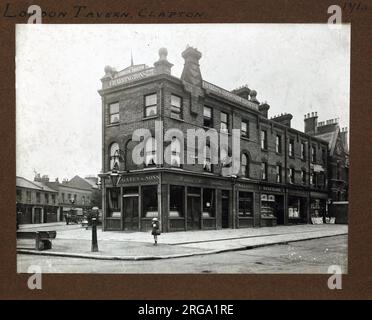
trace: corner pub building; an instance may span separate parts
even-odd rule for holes
[[[256,91],[244,86],[232,91],[225,90],[202,79],[199,64],[201,54],[197,49],[188,46],[181,54],[185,61],[181,79],[171,75],[172,64],[167,60],[167,49],[159,49],[159,58],[151,68],[145,65],[132,65],[119,72],[107,65],[99,93],[102,98],[102,160],[103,166],[101,174],[103,205],[103,230],[133,230],[146,231],[151,228],[152,217],[159,218],[162,232],[285,225],[310,223],[313,216],[322,219],[326,212],[327,200],[327,142],[291,128],[292,115],[284,114],[268,119],[269,104],[258,102]],[[241,167],[238,175],[227,177],[221,175],[222,165],[211,165],[207,154],[204,164],[180,164],[180,158],[186,142],[174,137],[170,143],[162,141],[164,148],[172,144],[172,164],[156,164],[156,144],[145,141],[144,165],[134,165],[131,152],[138,142],[131,141],[133,130],[141,128],[149,129],[154,138],[155,121],[163,121],[163,133],[170,128],[179,128],[186,135],[186,129],[206,129],[213,128],[228,135],[230,140],[232,128],[241,130]],[[310,118],[305,116],[305,127]],[[232,151],[228,150],[223,155]]]

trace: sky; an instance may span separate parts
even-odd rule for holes
[[[16,174],[32,180],[35,172],[48,176],[51,180],[98,174],[101,169],[101,98],[97,92],[100,88],[105,66],[109,65],[121,70],[130,65],[132,51],[134,64],[146,64],[151,67],[158,59],[158,49],[165,46],[168,50],[168,61],[174,64],[172,75],[180,77],[184,63],[181,53],[189,45],[198,49],[202,54],[200,66],[203,79],[230,91],[245,84],[257,91],[257,100],[270,104],[269,117],[282,113],[293,114],[292,127],[303,131],[304,113],[318,112],[318,121],[339,118],[340,127],[349,127],[350,47],[350,25],[344,25],[339,29],[331,29],[325,24],[135,24],[60,25],[50,24],[17,24],[16,33]]]

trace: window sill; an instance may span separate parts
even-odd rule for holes
[[[171,115],[170,118],[170,119],[182,122],[184,122],[184,119],[175,117]]]
[[[241,139],[248,141],[251,141],[249,137],[250,136],[245,136],[241,135]]]
[[[158,118],[158,115],[153,115],[151,116],[143,117],[142,120],[143,121],[154,119]]]
[[[291,159],[295,159],[295,156],[291,155],[289,155],[287,156]]]
[[[120,122],[117,122],[108,124],[107,125],[106,127],[115,127],[120,125]]]
[[[264,152],[268,152],[268,149],[266,148],[261,148],[261,151]]]

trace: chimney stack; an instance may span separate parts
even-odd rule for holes
[[[266,102],[263,103],[258,106],[258,108],[260,113],[266,118],[268,118],[268,112],[270,108],[270,104],[269,106]]]
[[[249,96],[251,91],[248,86],[249,85],[245,85],[231,91],[232,93],[237,95],[244,99],[249,100]]]
[[[317,123],[318,117],[317,112],[313,112],[312,111],[311,116],[309,112],[307,115],[305,113],[304,124],[304,132],[307,134],[311,135],[315,135],[317,132],[318,121]]]
[[[158,61],[154,63],[155,71],[156,74],[171,74],[171,69],[173,65],[167,59],[168,52],[166,48],[160,48],[159,51],[159,59]]]
[[[187,46],[187,48],[182,53],[182,57],[184,58],[185,62],[181,77],[182,78],[180,79],[193,85],[201,87],[202,85],[202,78],[200,70],[199,61],[202,55],[197,49],[189,46]]]
[[[343,127],[345,128],[341,128],[340,133],[340,137],[345,151],[348,152],[348,132],[347,127]]]
[[[276,116],[272,118],[272,120],[288,127],[291,127],[291,121],[293,117],[292,114],[288,114],[284,113],[286,114],[281,114]]]

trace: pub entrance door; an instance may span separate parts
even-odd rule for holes
[[[136,195],[124,195],[123,198],[123,230],[138,230],[139,217],[138,216],[138,208],[139,198],[138,194]]]
[[[187,213],[187,229],[190,230],[197,230],[201,229],[201,202],[200,193],[199,195],[195,194],[188,194]]]
[[[43,221],[41,221],[42,216],[41,211],[43,209],[39,208],[34,208],[34,222],[32,223],[39,224]]]

